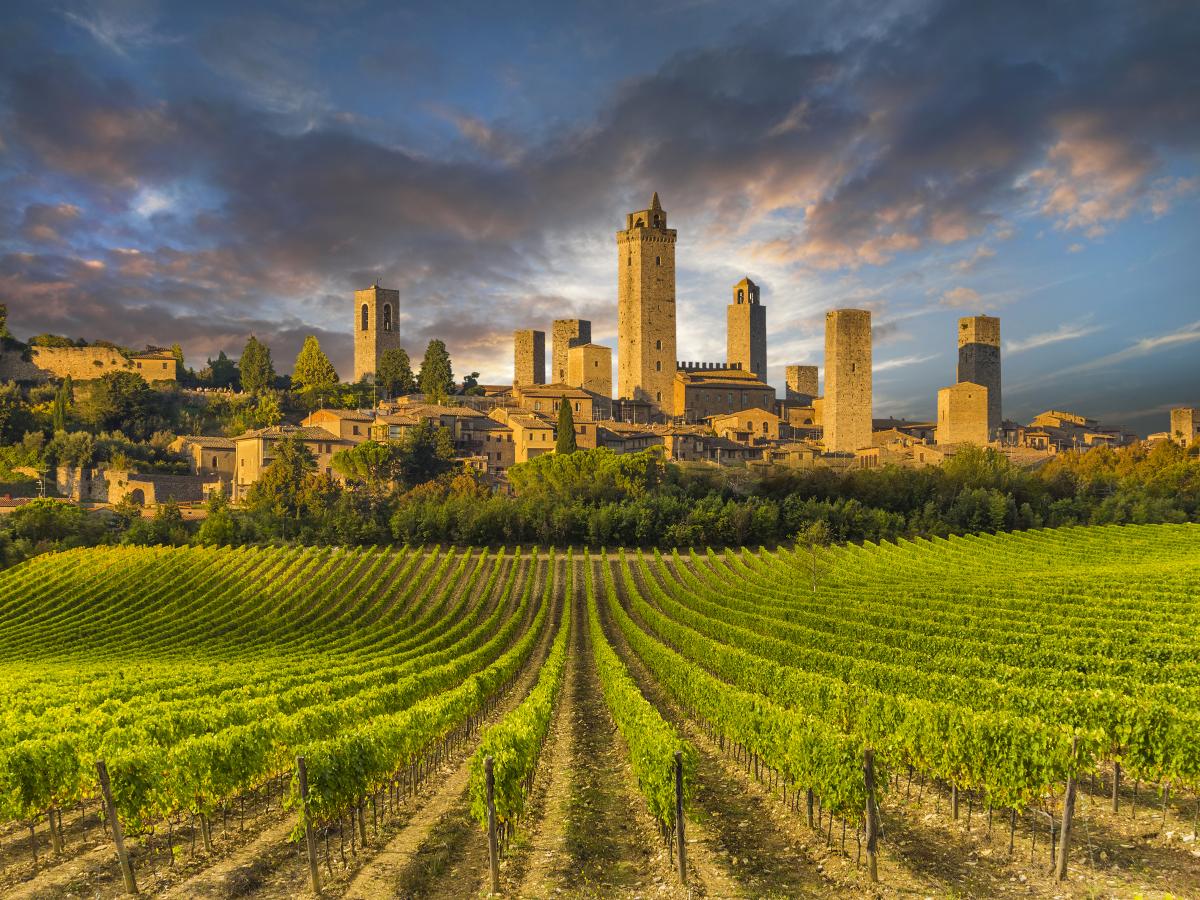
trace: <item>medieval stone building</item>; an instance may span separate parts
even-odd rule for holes
[[[811,365],[790,365],[785,368],[786,390],[786,400],[799,406],[811,406],[813,401],[818,395],[818,367]]]
[[[871,445],[872,431],[872,350],[871,313],[864,310],[840,309],[827,312],[825,335],[825,389],[823,410],[824,444],[827,452],[851,452]]]
[[[381,288],[376,284],[369,288],[354,292],[354,333],[355,337],[354,380],[359,381],[368,376],[373,378],[378,369],[379,360],[388,349],[401,348],[398,327],[399,291]]]
[[[938,391],[936,440],[938,445],[951,445],[963,443],[970,443],[981,447],[986,445],[989,439],[988,416],[989,399],[987,387],[971,382],[960,382]]]
[[[591,343],[591,321],[576,319],[561,319],[554,321],[552,330],[553,354],[551,380],[556,383],[568,383],[568,355],[571,348]],[[611,384],[611,372],[608,380]]]
[[[545,370],[545,332],[527,329],[514,331],[514,385],[538,385],[546,383]]]
[[[957,381],[973,383],[987,388],[987,429],[989,438],[996,435],[1002,421],[1001,398],[1001,371],[1000,322],[999,318],[982,315],[960,319],[958,325],[958,354]]]
[[[626,228],[616,233],[618,256],[618,397],[647,401],[655,412],[669,418],[675,415],[673,386],[676,368],[675,246],[676,231],[667,227],[667,216],[655,192],[649,208],[628,214]]]
[[[759,287],[748,278],[744,278],[733,287],[733,302],[727,307],[727,363],[731,365],[738,364],[741,369],[752,373],[760,380],[765,382],[767,378],[767,351],[766,308],[760,302]]]

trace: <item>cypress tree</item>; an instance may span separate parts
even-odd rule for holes
[[[272,363],[270,349],[251,334],[239,361],[239,366],[243,391],[254,394],[261,393],[272,386],[276,374]]]
[[[419,386],[422,393],[426,395],[427,402],[439,402],[445,399],[454,389],[453,377],[450,358],[444,342],[439,339],[431,339],[428,345],[422,363],[419,379]]]
[[[67,419],[70,409],[73,404],[73,386],[71,377],[69,373],[64,379],[55,395],[52,407],[52,427],[55,432],[66,431],[67,427]]]
[[[573,412],[567,398],[563,397],[560,402],[558,424],[558,430],[556,446],[556,454],[570,454],[578,450],[574,428]]]

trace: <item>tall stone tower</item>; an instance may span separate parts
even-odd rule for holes
[[[567,383],[568,367],[568,351],[573,347],[584,345],[591,342],[591,321],[576,319],[554,320],[552,333],[553,347],[551,382],[560,384]]]
[[[733,302],[727,307],[727,362],[731,364],[738,363],[743,370],[753,372],[758,379],[765,382],[767,377],[767,359],[766,308],[761,305],[758,286],[748,278],[744,278],[733,287]]]
[[[514,334],[514,386],[521,385],[527,386],[545,384],[545,332],[535,330],[516,330]]]
[[[785,368],[786,382],[786,400],[808,406],[818,395],[818,366],[806,365],[790,365]]]
[[[660,203],[658,195],[654,193],[649,209],[627,214],[626,229],[617,232],[618,258],[618,397],[648,401],[654,411],[668,417],[674,416],[674,380],[676,368],[675,250],[676,231],[667,227],[667,216]]]
[[[374,376],[378,369],[379,360],[387,349],[400,349],[398,326],[399,291],[381,288],[376,284],[369,288],[355,291],[354,300],[354,333],[355,337],[354,380],[359,381],[366,376]]]
[[[864,310],[840,309],[827,312],[825,335],[825,386],[823,410],[824,444],[827,452],[845,452],[871,446],[872,432],[872,352],[871,313]]]
[[[988,417],[987,424],[989,440],[993,438],[1002,423],[1000,325],[999,317],[981,316],[960,318],[958,325],[958,352],[957,381],[974,383],[987,388]]]

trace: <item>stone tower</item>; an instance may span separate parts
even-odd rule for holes
[[[649,209],[627,214],[626,229],[617,232],[618,258],[618,397],[648,401],[655,412],[667,417],[674,416],[674,380],[676,368],[675,249],[676,231],[667,227],[667,216],[660,203],[658,195],[654,193]]]
[[[986,387],[972,382],[960,382],[955,385],[939,390],[937,401],[937,417],[936,440],[939,445],[969,443],[985,447],[989,439],[988,424],[988,392]]]
[[[354,300],[354,380],[358,381],[367,376],[373,377],[377,370],[379,361],[386,350],[401,348],[398,327],[399,292],[374,285],[368,289],[355,291]]]
[[[810,405],[818,395],[818,366],[804,365],[790,365],[785,368],[786,382],[786,400],[804,405]]]
[[[612,398],[611,348],[589,343],[573,346],[568,353],[568,373],[565,383],[600,395],[606,398]]]
[[[551,381],[558,384],[567,383],[568,365],[568,351],[573,347],[591,343],[591,321],[575,319],[554,320],[552,333],[553,347],[553,355]]]
[[[514,334],[514,385],[536,385],[545,384],[545,332],[536,330],[516,330]]]
[[[758,286],[748,278],[744,278],[733,287],[733,302],[727,307],[727,360],[729,364],[739,363],[743,370],[753,372],[760,381],[767,381],[767,359],[766,308],[761,305]]]
[[[849,452],[872,445],[872,352],[871,313],[864,310],[840,309],[827,312],[825,334],[825,386],[823,410],[824,444],[827,452]]]
[[[977,384],[987,388],[988,411],[987,424],[989,439],[994,437],[1002,422],[1000,324],[999,318],[987,316],[962,317],[958,324],[958,352],[957,381]]]
[[[1191,442],[1200,436],[1200,408],[1188,407],[1179,407],[1170,410],[1170,439],[1185,447],[1189,446]]]

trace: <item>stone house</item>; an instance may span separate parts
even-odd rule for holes
[[[281,425],[251,431],[234,438],[236,460],[233,499],[240,501],[274,459],[273,450],[280,441],[287,438],[298,438],[315,459],[318,472],[342,480],[332,466],[332,457],[336,452],[353,446],[353,442],[319,427]]]

